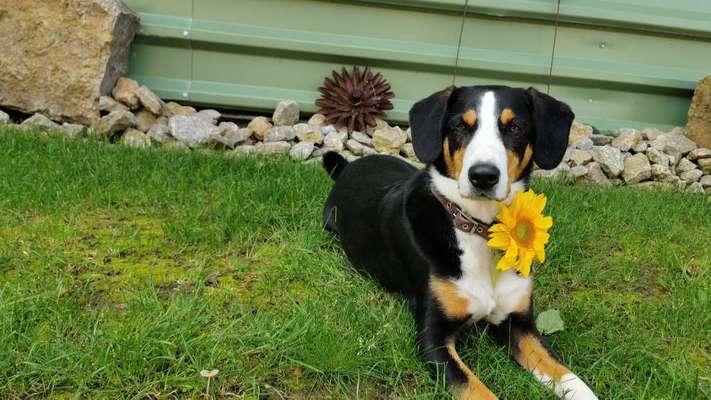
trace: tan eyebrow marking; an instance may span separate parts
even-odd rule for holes
[[[515,117],[515,114],[511,109],[507,108],[502,111],[500,118],[502,124],[506,125],[512,121]]]
[[[470,109],[463,114],[462,117],[463,122],[469,126],[472,127],[476,124],[477,116],[476,111],[472,109]]]

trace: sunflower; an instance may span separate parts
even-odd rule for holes
[[[545,245],[550,237],[548,231],[553,223],[552,217],[541,214],[547,202],[546,197],[542,194],[537,195],[531,189],[528,192],[518,192],[510,206],[500,203],[500,211],[496,218],[500,222],[490,228],[490,239],[487,244],[491,248],[500,250],[505,252],[496,265],[497,270],[504,271],[513,268],[526,277],[530,274],[532,264],[534,257],[542,264],[545,260]]]

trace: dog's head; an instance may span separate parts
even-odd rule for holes
[[[569,106],[532,88],[527,90],[500,86],[475,86],[446,89],[416,103],[410,112],[410,123],[412,131],[414,150],[420,160],[435,167],[439,173],[456,181],[461,195],[466,198],[485,197],[502,201],[508,196],[513,183],[528,177],[534,161],[542,169],[553,169],[561,162],[567,147],[569,132],[574,116]]]

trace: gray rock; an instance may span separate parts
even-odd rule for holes
[[[101,96],[99,99],[99,110],[102,112],[109,113],[115,111],[129,111],[129,108],[108,96]]]
[[[11,122],[10,117],[9,115],[1,110],[0,111],[0,125],[7,124],[8,124]]]
[[[48,118],[41,114],[37,113],[24,120],[21,125],[28,127],[38,128],[43,129],[58,129],[59,125]]]
[[[574,121],[571,127],[569,135],[569,146],[575,146],[581,141],[585,139],[590,139],[593,134],[594,130],[591,126],[587,125]]]
[[[593,149],[594,145],[593,141],[589,138],[584,138],[574,145],[574,149],[584,150],[588,151]]]
[[[636,145],[642,140],[642,136],[640,132],[634,129],[623,128],[618,131],[619,132],[618,136],[614,138],[611,144],[613,147],[618,148],[621,152],[626,152]]]
[[[169,126],[173,137],[191,147],[195,147],[207,143],[211,136],[219,134],[219,128],[210,123],[206,118],[194,115],[192,116],[174,116],[169,119]]]
[[[299,107],[297,102],[293,101],[281,101],[277,106],[274,112],[272,119],[275,126],[290,126],[296,124],[299,120],[300,116],[300,112]]]
[[[264,139],[264,138],[272,127],[272,125],[266,117],[260,117],[255,118],[248,124],[247,129],[251,130],[255,138],[260,141]]]
[[[414,147],[412,143],[405,143],[401,148],[401,153],[407,158],[413,160],[418,160],[414,150]]]
[[[219,134],[219,130],[216,130],[207,140],[205,143],[207,147],[217,150],[233,149],[234,147],[223,136]]]
[[[676,173],[679,174],[692,170],[697,168],[696,164],[690,161],[686,158],[682,158],[676,166]]]
[[[116,85],[113,89],[112,94],[113,98],[128,107],[129,109],[134,110],[138,109],[140,105],[140,101],[137,94],[139,87],[138,83],[134,80],[124,77],[120,77],[116,83]]]
[[[665,135],[666,137],[665,141],[664,152],[672,156],[677,160],[688,153],[697,148],[697,146],[695,143],[685,136],[676,134],[668,134],[670,135]]]
[[[649,147],[648,143],[642,140],[631,148],[632,152],[637,153],[646,153],[646,152]]]
[[[665,182],[674,182],[679,179],[672,172],[668,166],[661,164],[652,164],[651,167],[652,178],[655,180]]]
[[[349,139],[346,143],[345,147],[351,152],[355,155],[363,155],[364,151],[364,149],[366,146],[354,139]]]
[[[218,123],[217,122],[221,117],[221,113],[213,109],[203,109],[205,110],[201,110],[195,114],[195,116],[203,119],[214,125]]]
[[[342,135],[338,132],[332,132],[327,134],[323,142],[323,147],[322,149],[324,153],[330,151],[334,151],[339,152],[343,151],[344,147],[344,143],[341,139]]]
[[[291,148],[291,144],[283,141],[281,142],[257,143],[254,147],[254,152],[258,154],[271,155],[287,154]]]
[[[586,176],[588,172],[588,168],[584,166],[580,165],[573,167],[568,171],[568,175],[571,177],[576,178],[580,178]]]
[[[379,152],[395,155],[399,154],[401,148],[407,141],[407,134],[398,127],[388,128],[378,129],[373,132],[373,147]]]
[[[137,124],[137,120],[134,114],[129,111],[114,111],[101,118],[95,130],[100,135],[106,137],[110,137],[117,133],[136,126]]]
[[[355,140],[362,144],[370,146],[372,146],[372,139],[366,134],[361,132],[355,131],[350,134],[351,139]]]
[[[654,148],[651,148],[647,150],[646,154],[651,163],[660,164],[666,166],[671,166],[671,158],[665,154],[661,151]]]
[[[697,160],[697,162],[700,168],[704,173],[705,174],[711,174],[711,158],[704,158],[706,159],[701,159]]]
[[[711,187],[711,175],[704,175],[699,181],[700,185],[701,184],[704,189],[709,188]]]
[[[318,125],[314,125],[309,123],[310,124],[298,124],[294,126],[296,133],[296,137],[302,142],[307,142],[315,144],[322,144],[323,142],[324,136],[320,129]]]
[[[234,123],[230,122],[224,122],[219,125],[218,129],[221,131],[221,136],[225,139],[226,147],[233,148],[237,145],[245,142],[249,139],[251,135],[251,131],[247,129],[240,129],[239,126]]]
[[[686,191],[690,193],[704,193],[704,188],[700,182],[693,182],[687,187]]]
[[[703,148],[699,148],[692,150],[688,155],[688,159],[692,161],[695,161],[701,159],[711,158],[711,149]]]
[[[197,113],[193,107],[181,105],[175,102],[169,102],[164,105],[163,110],[165,116],[169,118],[175,116],[189,116]]]
[[[591,152],[577,149],[573,149],[570,153],[569,158],[573,163],[573,164],[578,166],[587,164],[588,162],[592,161],[593,157]]]
[[[652,177],[651,165],[647,157],[643,154],[637,154],[627,158],[624,162],[624,170],[622,173],[623,180],[628,184],[634,184],[648,179]]]
[[[361,157],[355,155],[352,153],[346,150],[345,150],[340,153],[348,162],[352,162],[357,160]]]
[[[679,178],[688,184],[698,181],[704,174],[701,170],[695,169],[688,171],[679,174]]]
[[[595,162],[591,162],[586,166],[588,170],[585,176],[585,180],[594,184],[605,186],[611,186],[611,183],[601,168],[599,163]]]
[[[160,119],[148,130],[147,134],[151,140],[157,143],[163,144],[172,139],[170,135],[170,128],[167,124],[167,121]]]
[[[323,114],[317,113],[316,112],[308,121],[308,125],[314,126],[316,127],[320,127],[327,124],[327,120],[325,116]]]
[[[150,112],[157,116],[161,115],[163,103],[159,97],[152,91],[148,87],[144,86],[140,86],[136,91],[136,95],[143,106]]]
[[[130,147],[139,148],[145,148],[150,147],[151,143],[150,139],[147,135],[140,131],[135,129],[128,129],[122,136],[120,142],[125,145]]]
[[[84,125],[67,123],[63,123],[61,127],[59,127],[59,131],[65,136],[72,139],[79,138],[85,135],[86,131],[86,127]]]
[[[657,139],[659,136],[664,135],[662,131],[656,128],[646,128],[642,131],[642,135],[645,140],[653,141]]]
[[[236,146],[233,152],[234,155],[246,155],[251,154],[255,152],[256,148],[254,145],[239,145],[241,146]]]
[[[296,139],[296,131],[293,126],[275,126],[268,130],[266,135],[263,139],[264,143],[269,142],[290,141]]]
[[[298,161],[304,161],[308,159],[314,151],[315,147],[313,143],[303,141],[305,142],[300,142],[296,144],[290,149],[289,154],[292,159]]]
[[[611,178],[619,176],[622,172],[624,168],[622,153],[617,148],[609,146],[601,146],[593,148],[592,152],[593,158],[600,166],[605,173]]]
[[[568,176],[570,171],[570,167],[566,164],[562,163],[555,168],[551,170],[545,170],[541,169],[533,171],[531,175],[533,178],[544,179],[559,178]]]
[[[612,143],[613,137],[606,135],[597,134],[593,134],[590,138],[595,146],[601,146],[608,145]]]
[[[157,119],[155,115],[151,112],[146,110],[141,110],[135,114],[137,125],[136,124],[137,129],[143,132],[146,132],[156,123]]]
[[[408,127],[408,129],[406,131],[407,137],[409,142],[410,142],[414,141],[412,139],[412,132],[410,127]]]
[[[384,120],[380,118],[376,118],[376,126],[374,127],[368,127],[367,131],[366,132],[368,135],[373,136],[374,132],[379,129],[386,129],[390,128],[390,126],[387,121]]]

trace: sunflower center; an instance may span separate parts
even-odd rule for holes
[[[530,247],[534,240],[535,236],[535,229],[533,225],[528,219],[523,219],[518,221],[512,232],[515,240],[521,245],[526,247]]]

